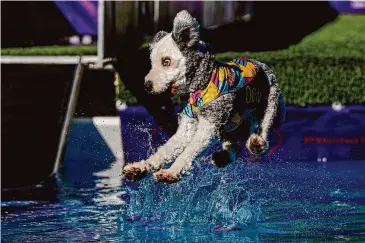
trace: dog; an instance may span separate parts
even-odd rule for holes
[[[199,23],[184,9],[175,16],[173,23],[173,28],[171,34],[161,30],[155,34],[150,45],[151,70],[145,77],[145,89],[152,94],[161,94],[169,92],[173,95],[178,94],[184,105],[183,111],[179,113],[179,126],[175,134],[148,159],[126,165],[123,169],[124,176],[131,182],[135,182],[141,179],[148,173],[154,172],[153,176],[156,181],[169,184],[179,181],[191,168],[194,160],[211,145],[216,138],[221,142],[223,148],[212,155],[212,162],[219,167],[223,167],[234,160],[239,150],[235,134],[239,127],[244,127],[248,137],[246,145],[251,154],[259,157],[265,155],[269,148],[269,136],[275,124],[281,124],[285,119],[285,107],[282,94],[273,71],[267,65],[256,60],[240,57],[226,63],[217,61],[213,50],[209,44],[200,40],[199,29]],[[166,163],[174,161],[170,168],[163,169]]]

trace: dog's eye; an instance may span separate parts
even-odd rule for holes
[[[162,65],[165,67],[170,66],[171,62],[171,59],[166,57],[162,59]]]

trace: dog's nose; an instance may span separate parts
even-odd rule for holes
[[[145,89],[147,92],[151,92],[153,87],[153,84],[151,80],[147,80],[145,83]]]

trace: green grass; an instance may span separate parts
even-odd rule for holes
[[[365,16],[358,15],[356,16],[343,15],[338,17],[334,22],[330,23],[313,33],[307,36],[298,44],[283,50],[252,53],[247,52],[241,53],[237,53],[227,52],[218,54],[218,58],[222,60],[229,59],[237,55],[255,56],[272,60],[279,60],[286,59],[291,60],[299,58],[308,58],[321,59],[325,58],[342,59],[354,59],[363,60],[365,57]]]
[[[76,46],[47,46],[39,47],[17,48],[7,48],[1,49],[1,55],[4,56],[67,56],[90,55],[97,55],[97,46],[95,45],[78,45]]]

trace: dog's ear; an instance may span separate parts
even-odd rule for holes
[[[154,47],[156,43],[157,43],[164,37],[168,34],[166,31],[162,31],[162,30],[158,32],[157,32],[153,38],[152,39],[151,44],[150,42],[149,47],[149,48],[151,52]]]
[[[195,45],[199,40],[200,36],[199,35],[199,30],[200,26],[196,19],[191,16],[186,10],[183,10],[178,13],[175,18],[173,22],[173,24],[172,37],[177,44],[181,47],[191,47]]]

